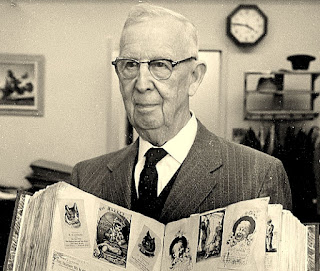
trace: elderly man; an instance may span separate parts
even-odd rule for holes
[[[166,9],[141,3],[132,9],[125,23],[121,37],[119,56],[112,63],[115,67],[120,83],[120,89],[129,121],[139,134],[138,140],[131,145],[119,151],[78,163],[73,170],[72,184],[99,197],[154,218],[164,223],[186,217],[194,213],[203,212],[243,200],[260,197],[271,196],[271,203],[280,203],[287,209],[291,209],[291,194],[287,176],[281,162],[277,159],[247,147],[229,142],[210,133],[189,109],[189,97],[194,95],[206,71],[205,63],[198,60],[198,43],[196,30],[193,24],[181,15]]]

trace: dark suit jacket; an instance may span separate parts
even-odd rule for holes
[[[194,213],[202,212],[226,206],[235,202],[260,197],[271,196],[271,203],[281,203],[285,209],[291,209],[292,205],[290,187],[286,173],[280,160],[248,147],[227,141],[211,133],[198,120],[198,129],[194,144],[182,165],[177,178],[166,201],[159,220],[165,223],[189,216]],[[78,163],[74,168],[71,183],[83,190],[109,201],[129,209],[131,205],[131,192],[133,171],[138,150],[138,140],[131,145],[118,151]]]

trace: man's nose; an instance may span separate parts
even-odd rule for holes
[[[141,63],[140,66],[139,74],[137,76],[135,86],[138,91],[143,92],[152,89],[153,84],[152,80],[153,78],[149,70],[148,63]]]

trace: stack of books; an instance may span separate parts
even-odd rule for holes
[[[42,159],[40,159],[35,161],[30,164],[32,171],[26,178],[31,184],[33,190],[38,190],[44,188],[48,185],[62,181],[66,182],[68,183],[71,177],[72,167],[68,165]]]

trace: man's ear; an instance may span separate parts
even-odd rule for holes
[[[193,96],[196,92],[198,88],[202,81],[207,69],[205,62],[201,61],[197,61],[196,65],[192,73],[191,83],[189,89],[189,93],[188,91],[189,96]]]

